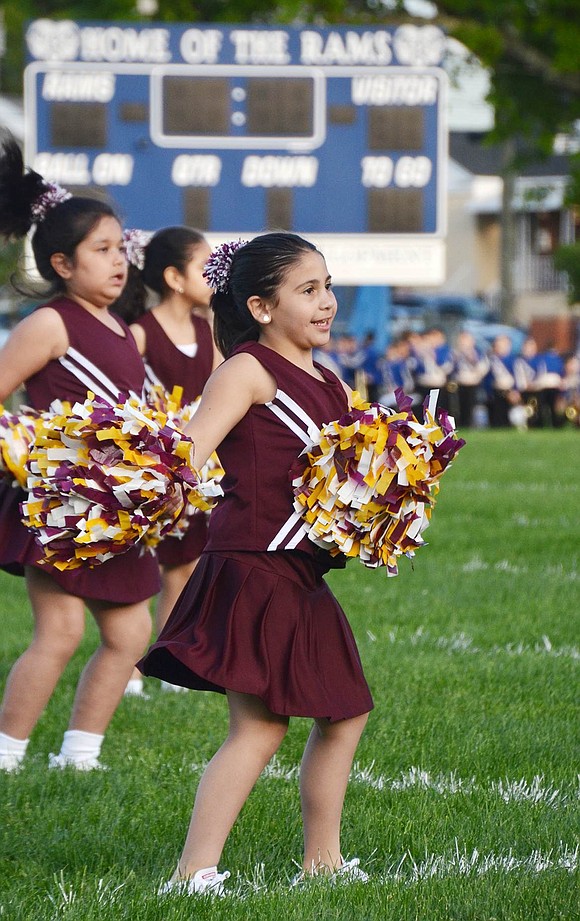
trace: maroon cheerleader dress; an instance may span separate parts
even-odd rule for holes
[[[289,471],[305,446],[311,444],[321,426],[339,417],[348,409],[346,394],[338,377],[320,365],[316,366],[325,379],[318,380],[267,347],[251,341],[235,350],[253,355],[274,377],[278,389],[272,402],[254,405],[217,448],[225,474],[222,483],[224,494],[211,514],[207,547],[157,641],[138,665],[143,672],[189,688],[222,692],[228,690],[257,695],[274,714],[323,718],[335,721],[367,713],[373,705],[356,644],[346,616],[322,577],[337,562],[307,538],[301,516],[294,511]]]
[[[199,397],[212,370],[213,360],[213,347],[211,330],[207,321],[192,314],[191,319],[197,350],[193,357],[184,354],[169,338],[156,318],[153,311],[149,311],[136,321],[144,330],[146,335],[146,350],[144,359],[148,384],[161,385],[170,392],[176,384],[183,388],[182,404],[189,403]],[[203,512],[189,517],[187,531],[179,537],[169,535],[158,544],[156,551],[159,562],[165,566],[174,566],[189,563],[199,558],[207,539],[207,517]]]
[[[120,318],[116,317],[124,332],[118,333],[106,326],[75,302],[65,297],[60,297],[37,309],[51,308],[59,313],[66,327],[69,345],[65,355],[51,361],[25,382],[27,403],[39,411],[46,410],[55,398],[75,403],[85,401],[88,390],[112,403],[117,402],[119,395],[134,392],[140,395],[144,386],[145,369],[132,334]],[[84,599],[92,599],[114,604],[133,604],[154,596],[160,589],[159,567],[154,554],[139,545],[94,567],[84,566],[74,570],[62,572],[41,562],[43,553],[32,532],[22,524],[19,505],[27,496],[21,488],[0,480],[0,568],[17,575],[24,575],[24,566],[36,566],[51,577],[66,592]]]

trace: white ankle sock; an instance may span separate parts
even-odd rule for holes
[[[94,759],[98,759],[100,752],[104,736],[79,730],[67,730],[64,734],[63,740],[60,752],[61,756],[71,762],[82,762]]]
[[[29,741],[29,739],[17,739],[4,733],[0,732],[0,769],[11,771],[17,770],[24,758]]]
[[[4,733],[0,732],[0,754],[21,755],[23,756],[29,743],[29,739],[18,739],[10,736]]]

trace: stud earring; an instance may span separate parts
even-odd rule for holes
[[[180,294],[183,294],[184,292],[184,288],[180,286],[179,286],[176,288],[176,292]]]
[[[264,315],[263,318],[263,322],[270,322],[270,317],[268,315]]]

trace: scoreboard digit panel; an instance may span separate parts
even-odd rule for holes
[[[108,135],[108,107],[104,104],[97,102],[68,102],[54,102],[50,110],[50,139],[51,145],[57,148],[67,147],[90,148],[106,148],[109,142]]]
[[[370,151],[381,150],[393,150],[422,151],[425,146],[425,114],[422,108],[416,108],[409,110],[394,106],[383,106],[370,109],[368,117],[368,147]]]
[[[284,67],[271,68],[211,66],[202,69],[168,66],[155,69],[151,76],[151,136],[160,147],[201,147],[230,148],[302,149],[320,146],[325,136],[325,79],[323,74],[310,68]]]
[[[314,89],[312,80],[307,77],[250,77],[234,79],[229,78],[180,75],[176,76],[167,75],[162,77],[161,102],[163,136],[176,136],[192,140],[200,136],[222,138],[227,137],[233,128],[244,129],[243,134],[248,137],[308,138],[314,135]]]
[[[247,131],[253,136],[312,137],[314,133],[314,87],[311,79],[295,77],[282,78],[254,77],[247,81]]]
[[[229,80],[216,77],[168,76],[163,79],[162,90],[162,116],[163,134],[168,136],[197,135],[209,136],[226,135],[229,131],[230,116],[229,95]]]

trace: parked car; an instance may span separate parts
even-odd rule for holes
[[[406,309],[411,317],[414,314],[424,317],[432,322],[436,322],[440,319],[451,318],[470,319],[484,321],[495,319],[494,313],[483,300],[472,295],[446,294],[422,294],[415,292],[398,291],[392,296],[393,307]]]
[[[502,336],[506,336],[511,340],[513,352],[519,354],[524,341],[528,337],[528,333],[521,328],[499,323],[485,323],[475,320],[469,320],[462,324],[462,328],[472,333],[479,348],[483,350],[489,349],[497,337]]]

